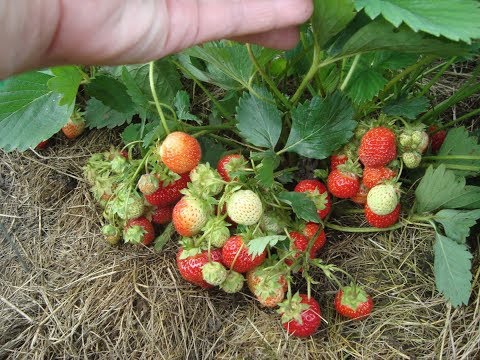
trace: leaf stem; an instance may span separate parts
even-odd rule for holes
[[[437,128],[435,132],[437,132],[443,129],[445,129],[454,126],[454,125],[463,121],[480,113],[480,108],[478,108],[468,113],[463,115],[460,117],[451,121],[446,124],[443,125]]]
[[[305,89],[312,79],[313,79],[317,72],[319,68],[320,58],[320,51],[319,47],[315,44],[314,49],[312,64],[309,70],[302,81],[300,85],[295,93],[292,97],[291,101],[293,105],[296,105],[300,99]]]
[[[154,66],[155,62],[151,61],[149,64],[149,77],[150,87],[155,103],[156,108],[161,120],[162,125],[164,128],[166,135],[170,135],[170,131],[167,124],[165,116],[161,107],[155,87],[154,82]]]
[[[340,85],[340,90],[343,91],[345,90],[355,71],[360,59],[361,55],[362,54],[357,54],[354,58],[353,62],[341,86]]]
[[[386,228],[363,227],[346,227],[326,222],[325,221],[324,225],[327,229],[328,228],[339,231],[354,233],[368,233],[383,232],[390,231],[398,229],[402,227],[402,223],[398,223],[390,227]]]
[[[432,161],[441,160],[480,160],[480,155],[436,155],[434,156],[423,156],[422,159],[425,160],[434,160]]]
[[[280,92],[278,88],[273,81],[264,70],[260,65],[253,52],[251,45],[247,43],[246,46],[249,56],[251,60],[258,72],[269,86],[274,93],[277,98],[285,105],[287,109],[291,110],[292,106],[287,98]]]
[[[445,72],[456,59],[456,57],[452,57],[449,61],[445,63],[438,73],[431,79],[429,83],[424,86],[422,90],[418,95],[418,97],[424,96]]]
[[[188,75],[200,88],[207,96],[218,109],[222,114],[228,121],[233,121],[233,119],[225,109],[219,102],[203,84],[186,68],[178,62],[173,60],[172,59],[172,63],[176,65],[179,69]]]

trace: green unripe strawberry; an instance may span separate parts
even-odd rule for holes
[[[114,245],[118,244],[121,238],[121,230],[116,227],[110,224],[108,224],[102,227],[102,234],[104,235],[105,239],[110,245]]]
[[[417,152],[407,152],[402,155],[402,159],[404,164],[406,168],[412,169],[416,168],[420,165],[422,158],[422,156]]]
[[[427,133],[423,131],[422,133],[421,131],[421,139],[419,142],[417,147],[416,148],[417,152],[420,154],[424,153],[428,147],[429,143],[429,137]]]
[[[282,234],[284,230],[288,223],[288,218],[286,214],[282,212],[276,211],[275,212],[271,211],[272,212],[265,212],[260,220],[260,228],[268,234]]]
[[[399,142],[402,148],[406,149],[410,149],[412,146],[412,137],[411,135],[406,133],[402,133],[399,137]]]
[[[239,190],[231,195],[226,204],[227,209],[227,213],[231,220],[238,224],[245,225],[254,225],[259,221],[263,213],[263,205],[258,195],[250,190]]]
[[[398,198],[397,189],[393,185],[389,184],[382,184],[374,187],[368,192],[367,199],[367,204],[371,211],[377,215],[386,215],[391,213],[395,209],[398,204]]]
[[[128,167],[128,163],[125,157],[124,157],[120,155],[116,155],[111,162],[111,168],[114,173],[119,174],[124,173],[127,167]]]
[[[214,286],[218,286],[226,280],[227,276],[227,271],[223,265],[219,262],[208,262],[202,267],[202,271],[203,279],[209,284]]]
[[[112,202],[112,206],[113,212],[117,214],[121,219],[126,220],[134,219],[139,217],[143,215],[144,211],[144,202],[143,198],[138,192],[134,191],[120,191]]]
[[[226,242],[230,236],[230,231],[228,227],[228,223],[223,220],[220,220],[216,218],[213,218],[208,220],[204,228],[206,236],[205,237],[208,242],[213,246],[217,248],[221,248]]]
[[[219,174],[216,170],[211,168],[209,164],[200,164],[193,169],[190,173],[190,179],[193,187],[197,188],[200,192],[205,194],[209,196],[213,196],[217,195],[222,191],[223,187],[223,181]]]
[[[228,273],[226,278],[222,284],[220,284],[220,288],[227,293],[235,293],[240,291],[243,287],[245,279],[243,275],[235,271],[231,270]]]

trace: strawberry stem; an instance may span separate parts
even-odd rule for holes
[[[327,222],[324,223],[324,224],[326,228],[329,228],[334,230],[347,232],[354,233],[367,233],[384,232],[398,229],[402,227],[402,223],[398,223],[390,227],[385,228],[363,227],[346,227],[334,224]]]
[[[155,102],[156,108],[161,120],[161,124],[163,125],[166,135],[170,135],[170,131],[167,124],[165,116],[161,107],[155,87],[154,82],[154,61],[151,61],[149,65],[149,79],[151,92]]]

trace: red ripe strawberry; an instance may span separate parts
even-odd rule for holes
[[[199,142],[193,137],[183,132],[173,132],[167,136],[161,145],[159,151],[158,151],[162,161],[170,170],[178,174],[184,174],[189,172],[197,166],[202,156]]]
[[[211,261],[214,262],[221,262],[221,258],[222,254],[220,249],[212,249],[210,252],[210,260],[208,256],[208,251],[206,251],[190,256],[184,258],[183,254],[184,250],[183,248],[180,248],[177,254],[176,258],[177,266],[182,277],[187,281],[193,284],[201,287],[205,289],[212,288],[213,286],[207,283],[204,279],[202,273],[202,267]]]
[[[201,200],[196,198],[185,196],[177,203],[173,209],[172,216],[172,221],[176,231],[183,236],[189,237],[198,234],[205,225],[208,219],[208,206]]]
[[[344,164],[348,161],[348,157],[346,155],[342,154],[332,154],[330,160],[330,169],[331,171],[335,170],[338,166]]]
[[[79,116],[72,116],[62,128],[61,130],[68,139],[74,139],[81,135],[84,132],[85,128],[85,121]]]
[[[48,139],[41,141],[38,145],[37,143],[36,149],[40,150],[44,150],[48,145],[49,143],[49,139]]]
[[[314,203],[315,203],[319,217],[323,219],[328,215],[331,209],[331,199],[326,187],[322,182],[312,179],[314,180],[302,180],[295,186],[294,191],[297,192],[305,192]]]
[[[229,154],[222,157],[219,161],[217,165],[217,171],[225,181],[232,181],[229,174],[233,172],[241,170],[245,167],[246,160],[242,155],[238,154]]]
[[[290,334],[297,337],[307,337],[313,335],[319,327],[321,323],[321,314],[320,307],[317,301],[311,297],[310,300],[306,294],[300,294],[296,293],[289,301],[288,299],[281,303],[278,311],[282,317],[282,325],[286,330]]]
[[[172,219],[173,206],[168,206],[166,207],[158,207],[153,211],[152,216],[152,222],[156,224],[162,225],[170,223]]]
[[[390,129],[383,127],[377,127],[370,130],[362,137],[359,149],[358,151],[361,162],[367,167],[376,167],[383,166],[396,159],[397,155],[396,148],[396,136]]]
[[[393,225],[398,221],[400,214],[400,204],[398,204],[394,210],[390,214],[384,215],[378,215],[371,211],[371,209],[367,206],[369,205],[365,205],[365,216],[367,221],[371,226],[379,228],[385,228],[389,227]]]
[[[432,126],[429,126],[428,130],[430,134],[431,152],[434,154],[438,153],[447,135],[447,134],[446,130],[444,130],[436,131],[437,127],[434,125],[430,125]]]
[[[150,245],[153,241],[155,237],[155,234],[153,226],[149,220],[144,217],[140,217],[138,218],[129,220],[126,225],[124,229],[124,238],[125,242],[129,242],[138,244],[141,243],[145,245]]]
[[[223,264],[229,268],[237,272],[241,273],[245,273],[259,265],[262,264],[266,257],[266,250],[261,254],[257,256],[253,256],[249,254],[247,246],[240,235],[236,235],[229,238],[224,245],[222,249]]]
[[[290,266],[293,264],[293,260],[299,257],[303,253],[307,250],[310,240],[315,234],[318,227],[310,226],[308,227],[306,226],[303,234],[295,231],[289,232],[289,236],[293,241],[290,245],[290,250],[296,251],[292,259],[285,259],[285,263]],[[324,232],[322,231],[313,244],[311,248],[309,253],[312,260],[320,248],[324,245],[326,240]],[[319,226],[317,224],[311,223],[311,224]],[[306,235],[309,234],[310,236]]]
[[[334,302],[335,308],[338,313],[342,315],[351,319],[360,320],[366,318],[371,312],[374,304],[372,298],[361,288],[357,286],[353,285],[339,290],[336,295]]]
[[[338,168],[330,173],[328,177],[327,182],[328,189],[330,193],[338,198],[349,198],[354,197],[357,193],[361,184],[357,175],[353,173],[345,172],[341,169],[343,165]]]
[[[318,252],[326,243],[326,236],[324,230],[319,231],[320,227],[320,225],[312,222],[308,222],[305,226],[302,232],[304,236],[306,236],[309,241],[318,232],[317,238],[316,238],[314,243],[313,244],[310,252],[311,256],[311,258],[314,258]]]
[[[177,202],[183,195],[179,192],[186,187],[190,179],[188,174],[182,174],[180,178],[173,183],[169,185],[165,186],[160,185],[158,189],[153,194],[149,195],[144,195],[146,201],[152,205],[159,207],[165,207],[173,204]]]
[[[369,191],[364,185],[363,183],[362,183],[357,193],[354,197],[351,198],[352,201],[360,205],[365,205],[367,202],[368,191]]]
[[[370,189],[379,184],[387,180],[395,178],[396,172],[387,167],[383,167],[373,168],[367,167],[363,170],[362,181],[366,188]]]

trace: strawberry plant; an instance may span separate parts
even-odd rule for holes
[[[301,41],[295,49],[284,52],[226,41],[211,42],[148,64],[107,67],[65,66],[24,74],[8,79],[0,90],[0,145],[5,151],[33,149],[59,131],[75,126],[101,129],[122,126],[123,147],[92,155],[84,167],[85,177],[104,217],[102,233],[111,245],[126,243],[151,245],[160,251],[171,238],[181,238],[176,264],[183,279],[206,290],[215,286],[229,294],[241,291],[246,280],[251,293],[266,307],[279,307],[282,324],[291,335],[303,337],[314,334],[321,324],[321,309],[311,295],[311,288],[321,284],[318,273],[339,289],[334,304],[339,313],[353,319],[365,318],[371,311],[374,300],[342,270],[321,260],[323,245],[338,231],[356,233],[390,231],[409,226],[429,226],[435,232],[433,270],[437,288],[453,306],[468,304],[472,285],[472,255],[468,240],[471,229],[480,217],[480,188],[472,182],[480,171],[480,146],[476,137],[458,125],[479,113],[478,109],[445,124],[438,120],[445,111],[480,91],[478,79],[480,67],[475,61],[480,37],[480,9],[477,1],[428,1],[422,2],[391,0],[314,0],[315,10],[311,20],[301,29]],[[450,97],[436,105],[428,96],[431,88],[453,63],[467,59],[476,65],[469,79]],[[207,114],[196,114],[189,94],[195,95],[200,90],[209,101]],[[362,214],[368,226],[356,216],[337,218],[341,212]],[[307,294],[295,292],[301,277]]]

